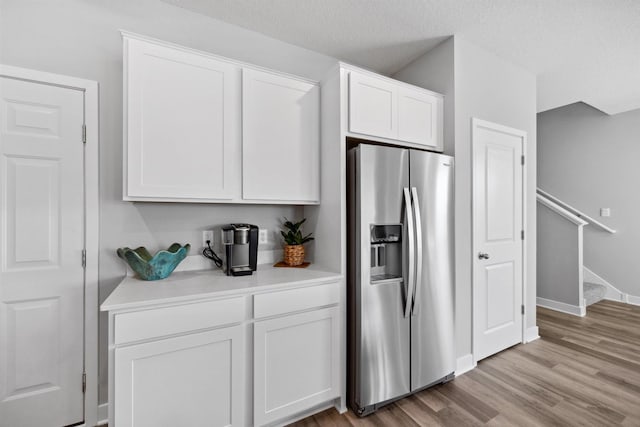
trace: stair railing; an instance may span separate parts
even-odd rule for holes
[[[572,222],[579,227],[585,226],[589,224],[589,222],[584,220],[584,219],[570,210],[565,208],[559,203],[558,203],[547,196],[542,194],[538,191],[537,197],[537,201],[551,210],[567,219]]]
[[[540,195],[557,205],[563,208],[579,218],[586,220],[587,223],[595,226],[609,233],[613,234],[617,231],[609,227],[589,216],[583,212],[575,208],[559,199],[558,198],[539,188],[537,188],[538,201],[540,201]]]
[[[538,203],[537,252],[537,305],[580,316],[585,316],[587,303],[584,296],[583,230],[586,225],[593,225],[613,235],[616,231],[548,193],[538,188],[536,197]]]

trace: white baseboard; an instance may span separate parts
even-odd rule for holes
[[[97,426],[100,426],[108,424],[108,403],[103,403],[98,406],[98,419]]]
[[[537,297],[537,305],[546,308],[553,310],[558,311],[577,316],[584,317],[586,314],[586,307],[582,307],[575,305],[568,304],[560,302],[539,297]]]
[[[585,266],[583,266],[583,271],[584,281],[601,285],[606,287],[605,299],[608,300],[626,303],[634,305],[640,305],[640,296],[636,296],[625,293],[616,288],[616,287],[595,273]]]
[[[526,329],[524,334],[523,341],[525,343],[529,343],[536,340],[540,338],[539,335],[539,330],[537,326],[535,326]]]
[[[640,305],[640,297],[627,294],[625,294],[626,296],[626,301],[622,301],[629,304],[636,305]]]
[[[456,366],[455,375],[456,377],[461,375],[475,368],[477,363],[474,363],[473,356],[472,354],[468,354],[457,358],[456,362]]]

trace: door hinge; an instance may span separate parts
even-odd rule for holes
[[[86,249],[83,249],[82,252],[82,267],[85,268],[86,268]]]
[[[82,378],[82,392],[85,393],[86,391],[86,373],[83,373]]]
[[[521,230],[521,240],[525,240],[525,231],[523,230]]]
[[[521,157],[521,165],[525,165],[525,157],[523,154]]]
[[[82,126],[82,142],[86,144],[86,140],[87,132],[86,126],[84,123]]]
[[[524,315],[525,313],[525,306],[523,305],[521,305],[521,314]]]

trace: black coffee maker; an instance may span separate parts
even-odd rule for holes
[[[222,242],[225,247],[226,262],[224,270],[227,275],[236,276],[250,275],[256,270],[257,260],[259,226],[248,224],[230,224],[222,227]]]

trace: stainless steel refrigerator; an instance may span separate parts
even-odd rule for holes
[[[454,279],[453,252],[453,157],[412,149],[361,144],[348,151],[349,247],[348,317],[349,321],[349,404],[358,415],[367,415],[387,403],[427,387],[451,379],[455,368],[453,287]]]

